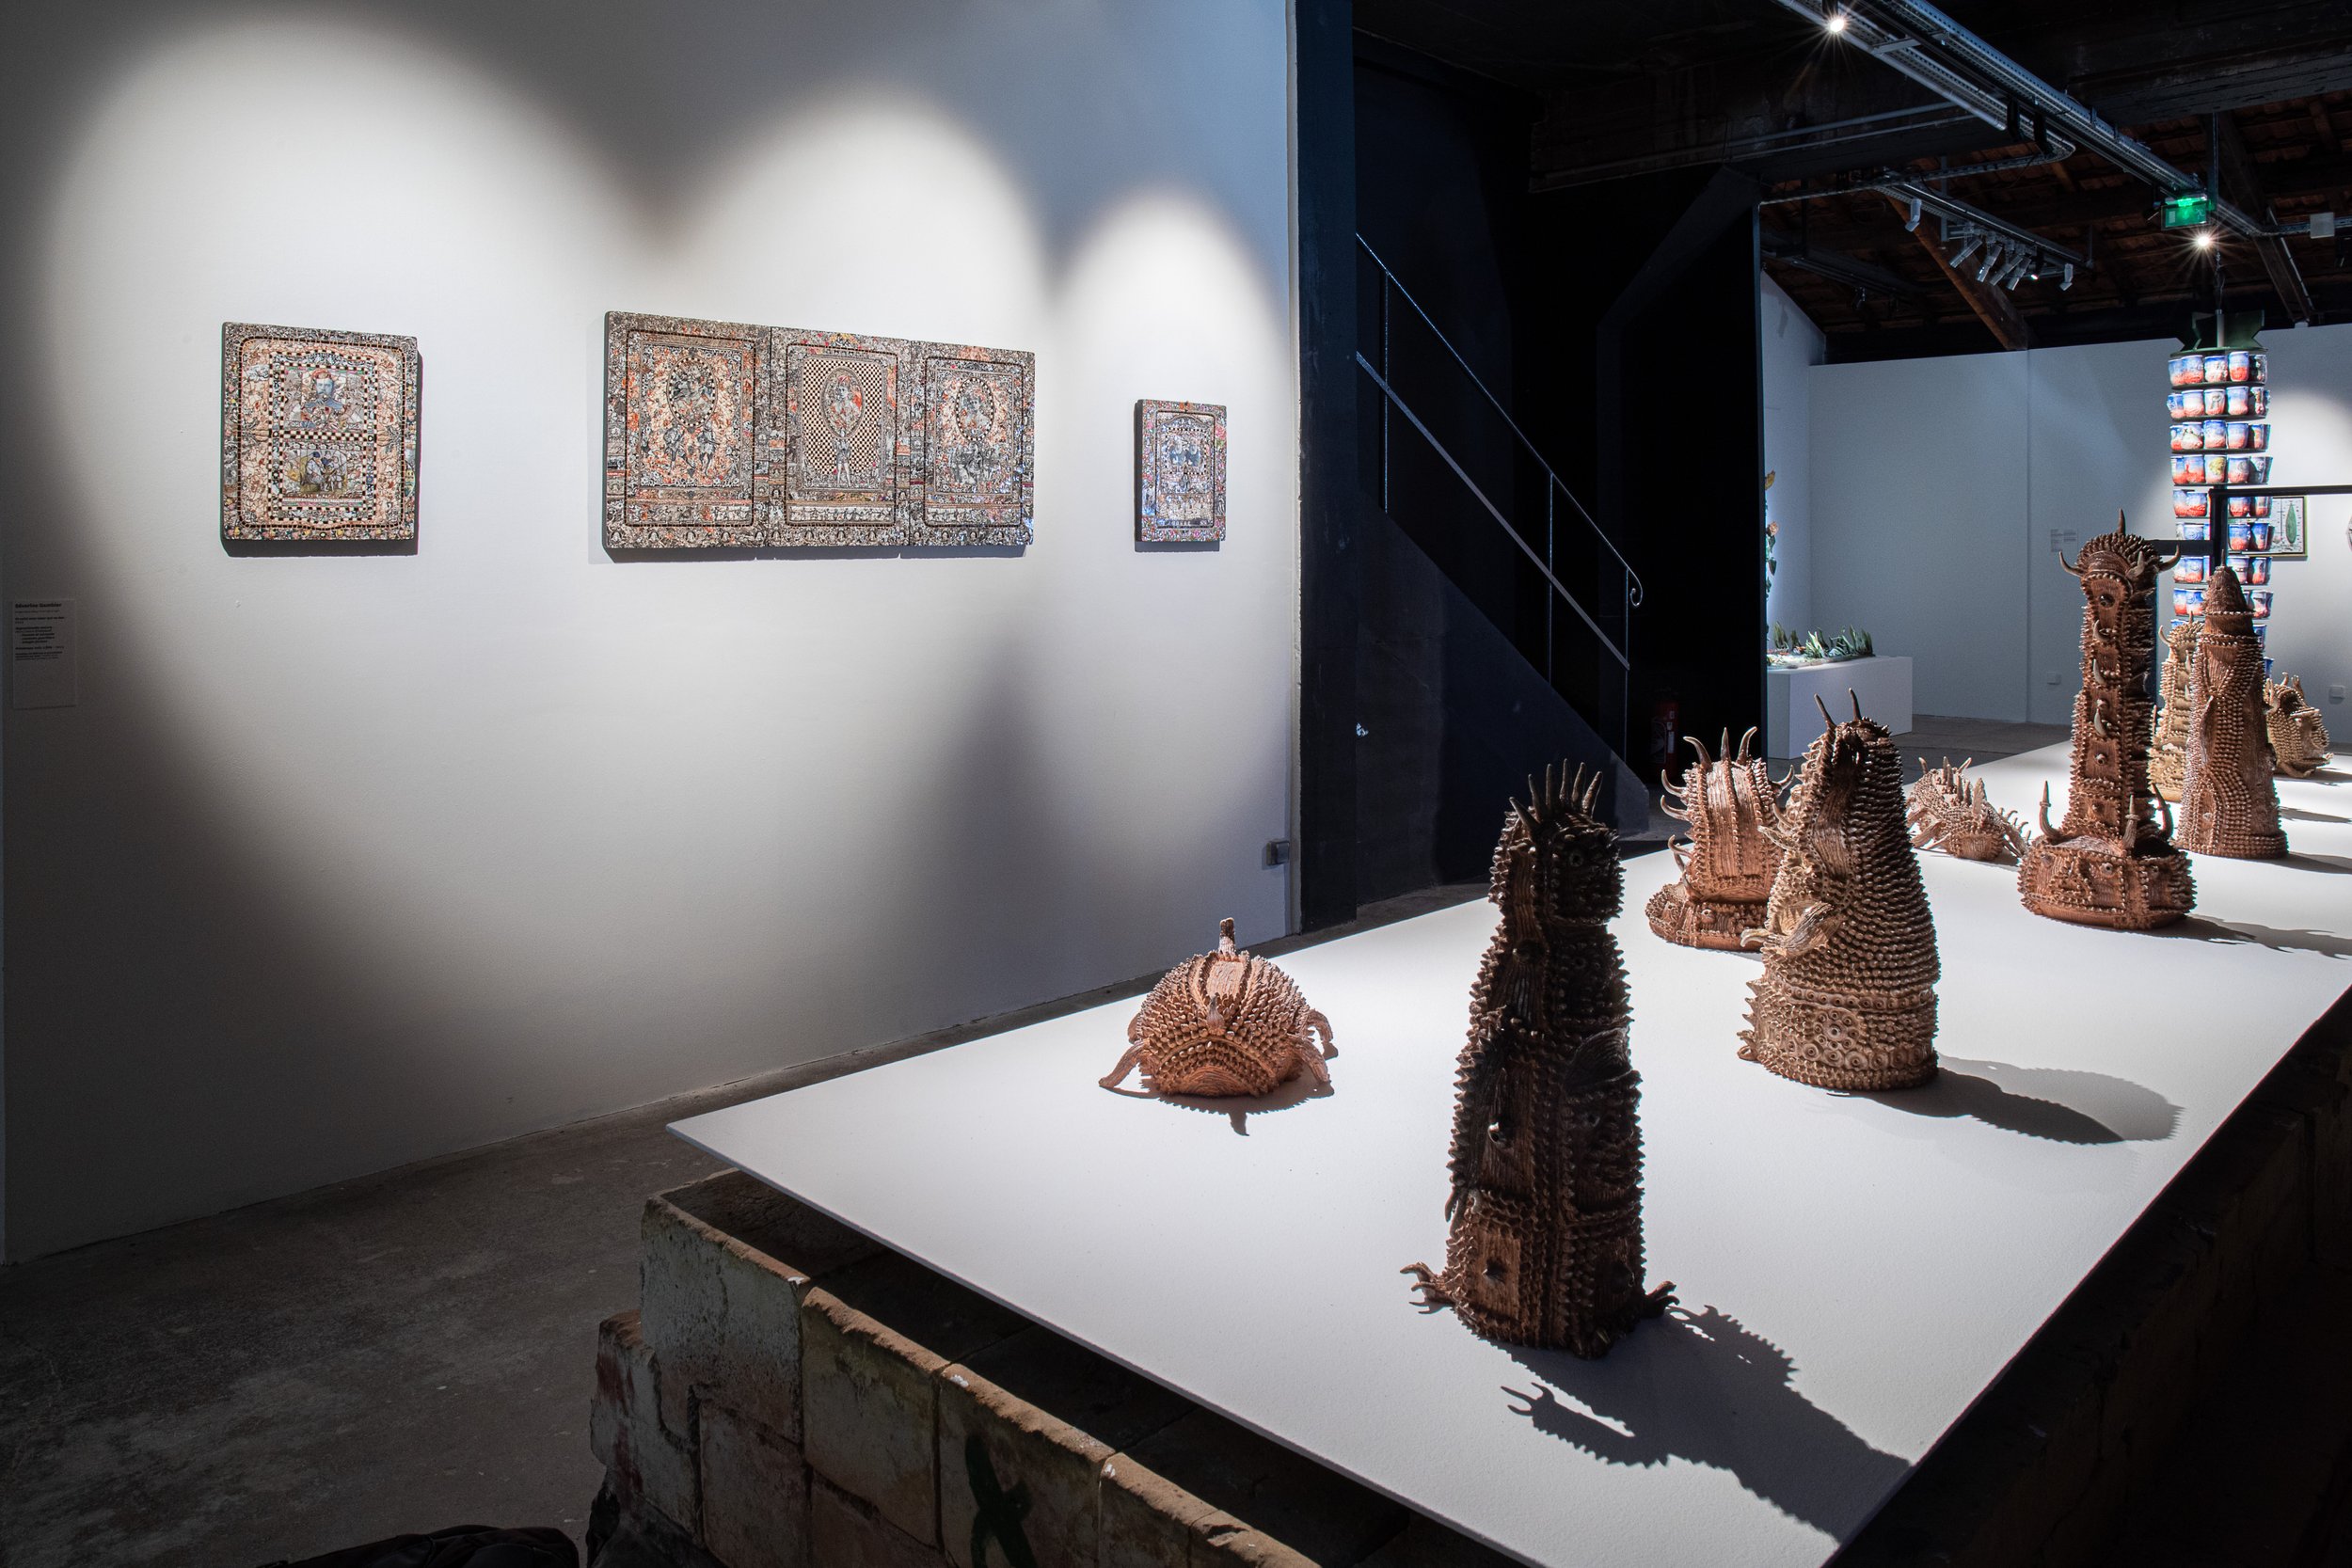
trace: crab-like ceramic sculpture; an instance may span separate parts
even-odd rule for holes
[[[2012,863],[2024,854],[2026,840],[2024,825],[2012,813],[1991,806],[1983,781],[1965,776],[1972,758],[1955,768],[1947,758],[1941,767],[1929,769],[1921,757],[1922,777],[1906,791],[1906,817],[1912,842],[1918,848],[1938,848],[1955,857],[1985,862]]]
[[[1738,950],[1743,931],[1760,924],[1781,861],[1781,852],[1767,835],[1779,820],[1778,792],[1763,761],[1750,753],[1756,731],[1751,727],[1732,754],[1727,729],[1714,758],[1696,736],[1686,736],[1698,759],[1686,768],[1680,786],[1664,777],[1663,811],[1690,826],[1689,842],[1671,841],[1668,847],[1683,875],[1653,895],[1645,907],[1646,919],[1659,937],[1688,946]]]
[[[2332,744],[2321,713],[2308,702],[2297,675],[2289,674],[2265,686],[2265,725],[2276,771],[2294,777],[2306,777],[2328,762]]]
[[[1292,979],[1272,962],[1235,948],[1233,920],[1222,920],[1218,947],[1175,967],[1153,988],[1128,1029],[1129,1048],[1101,1085],[1114,1089],[1137,1068],[1153,1094],[1210,1097],[1263,1096],[1304,1072],[1322,1085],[1331,1082],[1325,1059],[1337,1055],[1329,1021],[1307,1003]]]

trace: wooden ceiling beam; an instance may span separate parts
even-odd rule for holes
[[[2009,293],[1989,281],[1981,282],[1951,264],[1936,236],[1923,224],[1913,234],[1952,288],[2005,350],[2017,350],[2031,347],[2032,336],[2025,318]],[[1907,201],[1890,193],[1882,193],[1892,206],[1907,214]]]

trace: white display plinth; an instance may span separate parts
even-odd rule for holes
[[[1486,1344],[1446,1312],[1417,1309],[1403,1265],[1442,1259],[1453,1078],[1470,984],[1496,915],[1479,902],[1301,950],[1280,960],[1338,1032],[1331,1095],[1236,1115],[1110,1093],[1095,1083],[1120,1056],[1132,1001],[1103,1006],[678,1123],[689,1140],[961,1282],[1343,1473],[1531,1563],[1812,1565],[1850,1539],[2352,977],[2352,790],[2339,782],[2280,780],[2296,859],[2264,863],[2197,858],[2197,918],[2154,935],[2118,933],[2046,921],[2020,906],[2012,867],[1921,855],[1942,952],[1938,1081],[1901,1094],[1833,1095],[1772,1076],[1735,1056],[1755,958],[1673,946],[1651,934],[1638,911],[1674,869],[1664,854],[1630,862],[1617,938],[1627,954],[1645,1152],[1645,1222],[1651,1279],[1675,1281],[1681,1307],[1594,1362]],[[1982,767],[1994,801],[2029,816],[2046,780],[2063,806],[2065,752],[2054,748]]]
[[[1840,720],[1851,717],[1853,696],[1859,698],[1864,714],[1898,735],[1910,731],[1913,721],[1912,659],[1908,657],[1876,656],[1860,659],[1789,668],[1767,666],[1765,752],[1770,757],[1795,757],[1822,732],[1818,698]]]

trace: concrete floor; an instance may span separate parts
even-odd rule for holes
[[[597,1322],[636,1302],[637,1218],[644,1196],[703,1175],[712,1164],[662,1129],[667,1121],[1131,992],[1132,983],[553,1132],[12,1267],[0,1274],[0,1562],[11,1568],[87,1568],[95,1564],[253,1565],[455,1523],[558,1525],[578,1539],[600,1479],[584,1433]],[[2352,1275],[2316,1276],[2302,1310],[2261,1337],[2168,1461],[2161,1485],[2128,1512],[2140,1523],[2115,1542],[2118,1564],[2305,1562],[2352,1568],[2344,1499],[2352,1480],[2352,1353],[2340,1330]],[[1463,886],[1389,901],[1356,924],[1367,927],[1484,895]]]
[[[663,1128],[676,1119],[1134,993],[1152,976],[562,1129],[0,1270],[0,1568],[258,1564],[462,1523],[559,1526],[579,1539],[602,1476],[585,1435],[598,1322],[637,1303],[638,1223],[644,1198],[717,1167]],[[1352,930],[1485,895],[1483,885],[1409,895],[1366,910]],[[1255,948],[1270,955],[1298,944],[1295,938]]]

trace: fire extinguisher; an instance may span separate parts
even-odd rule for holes
[[[1663,691],[1654,701],[1649,752],[1650,759],[1655,766],[1661,768],[1671,766],[1680,731],[1678,698],[1671,691]]]

